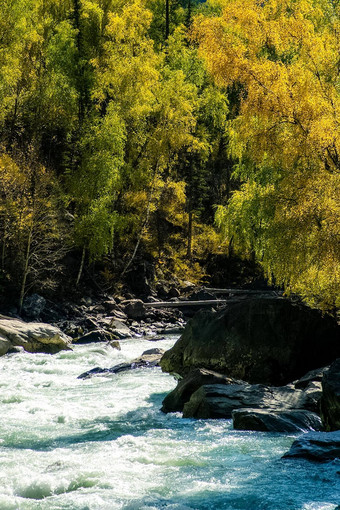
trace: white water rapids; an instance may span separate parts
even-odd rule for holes
[[[83,380],[76,379],[79,374],[96,366],[107,367],[136,358],[145,350],[154,347],[169,348],[176,339],[168,338],[156,343],[140,339],[123,340],[121,352],[103,344],[75,346],[73,352],[67,351],[54,355],[19,353],[0,358],[0,510],[235,510],[333,510],[340,502],[340,461],[318,464],[304,460],[280,459],[296,436],[290,435],[233,431],[230,420],[183,420],[180,414],[165,415],[159,411],[164,395],[175,387],[174,379],[157,368],[141,369]]]

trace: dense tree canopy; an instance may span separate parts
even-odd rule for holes
[[[229,0],[221,3],[223,10],[221,16],[197,18],[195,28],[207,66],[219,85],[237,86],[239,91],[239,110],[229,123],[229,150],[236,163],[235,172],[242,182],[240,189],[235,191],[226,209],[219,208],[217,218],[229,236],[234,235],[242,247],[254,251],[269,276],[314,304],[328,308],[339,307],[340,268],[340,83],[339,76],[340,12],[338,3],[326,0],[277,1],[269,0],[265,2]]]
[[[253,0],[180,0],[3,0],[0,5],[0,148],[0,287],[11,288],[21,304],[25,292],[44,282],[48,288],[54,288],[63,269],[63,258],[70,249],[78,264],[71,281],[80,282],[84,267],[97,261],[105,261],[105,275],[109,279],[125,273],[137,253],[149,254],[161,268],[185,278],[201,278],[206,257],[217,250],[237,249],[245,256],[256,256],[271,279],[306,298],[311,303],[331,310],[338,306],[339,284],[339,148],[339,6],[330,0],[269,0],[261,4]],[[217,206],[216,218],[226,237],[223,245],[213,226]]]

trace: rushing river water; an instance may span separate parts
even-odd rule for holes
[[[96,366],[108,367],[136,357],[145,350],[154,347],[170,348],[175,339],[170,338],[156,343],[138,339],[122,341],[120,352],[102,344],[76,346],[74,350],[53,355],[20,353],[3,357],[0,361],[1,408],[0,447],[0,510],[114,510],[118,509],[137,510],[333,510],[340,501],[340,462],[317,464],[302,460],[281,460],[281,456],[290,446],[295,436],[275,434],[233,431],[229,420],[209,421],[181,419],[180,414],[165,415],[159,411],[163,397],[176,385],[174,379],[157,368],[136,370],[119,374],[85,380],[76,379],[79,374]]]

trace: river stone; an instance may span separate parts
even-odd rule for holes
[[[116,319],[112,319],[108,327],[112,333],[112,339],[116,339],[117,340],[127,338],[131,338],[132,336],[131,332],[129,328],[125,323],[120,320]]]
[[[340,355],[339,327],[332,317],[324,317],[317,311],[280,297],[253,297],[228,304],[223,310],[216,312],[201,310],[188,323],[183,334],[173,347],[164,354],[161,363],[162,369],[167,372],[184,375],[194,368],[205,368],[253,383],[272,384],[276,386],[284,385],[299,378],[303,374],[322,365],[327,365]]]
[[[98,330],[91,331],[80,337],[76,340],[74,340],[74,343],[79,344],[85,344],[101,342],[110,342],[112,339],[112,334],[106,331],[96,329]]]
[[[340,429],[340,358],[338,358],[330,367],[323,377],[322,384],[323,391],[321,401],[321,415],[324,426],[327,431],[334,431]]]
[[[279,387],[269,387],[261,384],[251,385],[246,383],[244,384],[235,384],[223,385],[219,384],[205,385],[201,386],[197,391],[193,393],[189,401],[183,405],[183,417],[202,418],[232,418],[232,410],[246,408],[260,409],[267,408],[276,410],[299,409],[305,409],[310,410],[311,403],[307,393],[302,390],[297,390],[289,386]]]
[[[179,412],[183,411],[184,404],[189,401],[192,394],[205,384],[234,384],[240,382],[226,376],[210,370],[204,369],[194,369],[184,378],[178,381],[177,387],[164,398],[161,409],[163,413],[175,412]]]
[[[305,410],[289,410],[279,411],[271,409],[239,409],[232,412],[233,425],[234,429],[243,430],[264,431],[285,433],[296,432],[317,431],[322,430],[322,425],[320,417],[315,413]]]
[[[109,342],[109,346],[120,351],[121,350],[121,346],[119,342],[120,341],[115,340]]]
[[[340,430],[330,432],[312,432],[304,435],[300,438],[294,441],[290,449],[282,458],[300,457],[315,461],[324,462],[340,458]]]
[[[0,333],[0,356],[2,356],[6,354],[12,347],[12,345],[10,341],[4,336]]]
[[[64,350],[70,349],[71,338],[64,334],[59,328],[43,323],[35,323],[31,322],[27,323],[17,319],[5,318],[4,316],[0,316],[0,334],[2,339],[5,339],[11,343],[11,346],[22,346],[27,352],[44,352],[52,354]]]

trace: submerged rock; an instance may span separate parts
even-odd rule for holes
[[[294,432],[317,431],[322,430],[322,425],[320,417],[315,413],[305,410],[289,410],[279,411],[272,409],[240,409],[232,412],[233,424],[234,429],[241,430],[263,431],[287,433]]]
[[[184,332],[172,349],[168,350],[162,358],[161,365],[164,371],[184,375],[194,368],[205,368],[253,383],[272,384],[278,386],[286,384],[298,378],[304,373],[321,365],[327,365],[340,355],[339,328],[335,320],[330,317],[324,317],[316,310],[291,302],[287,299],[274,297],[250,298],[231,303],[224,310],[217,312],[201,311],[188,323]]]
[[[340,429],[340,358],[333,363],[325,374],[322,381],[322,389],[323,389],[321,401],[321,415],[324,426],[327,431],[334,431]]]
[[[18,319],[11,319],[0,315],[0,337],[2,348],[2,353],[5,354],[4,350],[8,347],[7,352],[13,347],[20,346],[29,352],[43,352],[53,354],[62,350],[66,350],[70,349],[71,338],[64,334],[59,328],[43,323],[36,323],[32,322],[26,323]]]
[[[340,458],[340,430],[332,432],[321,432],[309,433],[294,441],[290,449],[282,458],[300,457],[315,461],[324,462]]]
[[[129,363],[122,363],[110,368],[104,368],[96,367],[90,370],[83,373],[76,378],[81,379],[87,379],[95,375],[117,374],[118,373],[139,368],[149,368],[159,366],[159,362],[161,358],[165,351],[161,349],[151,349],[146,351],[138,358]]]
[[[278,387],[270,387],[259,384],[255,385],[245,384],[233,384],[225,385],[217,384],[203,385],[197,391],[193,393],[190,399],[183,407],[183,417],[204,418],[231,418],[234,410],[244,408],[282,410],[293,409],[301,409],[310,410],[311,404],[308,394],[302,390],[296,390],[290,386]]]

